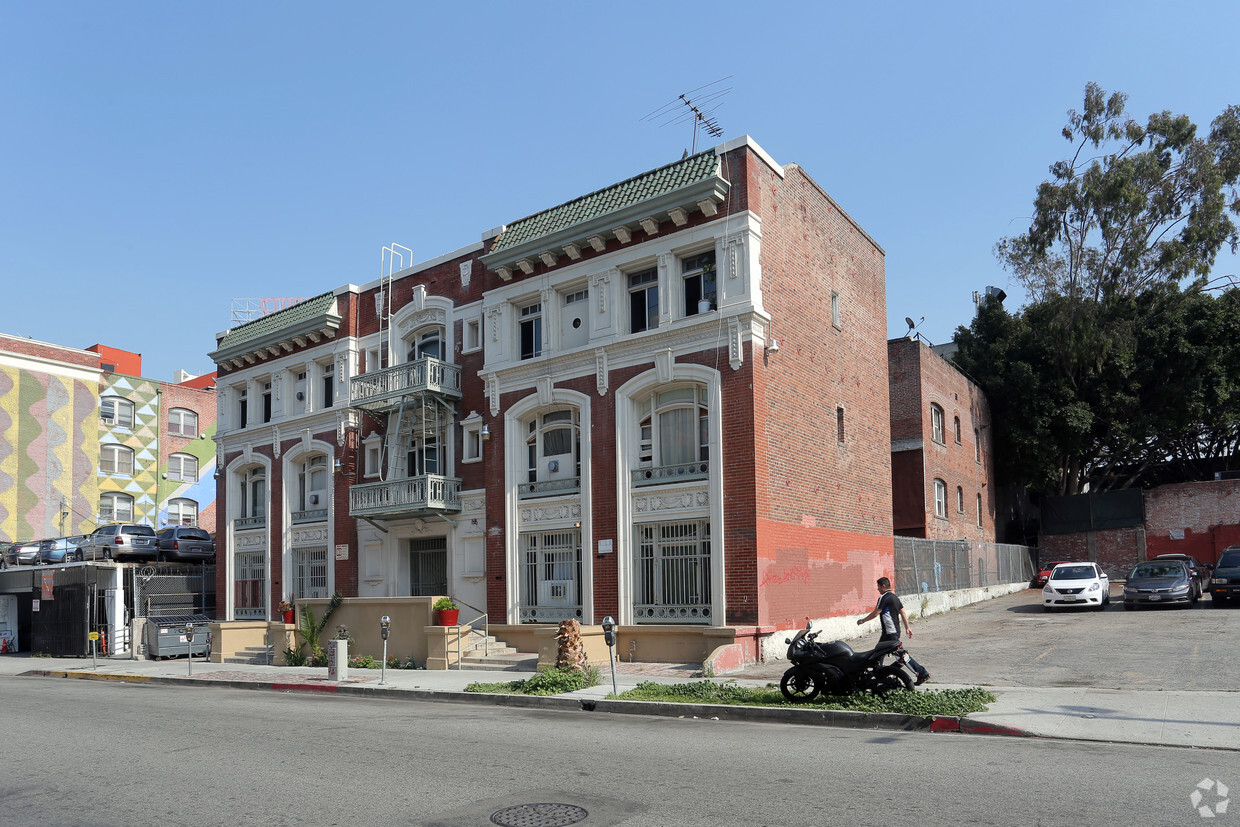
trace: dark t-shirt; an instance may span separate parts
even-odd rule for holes
[[[902,609],[902,603],[892,590],[881,594],[875,607],[878,609],[882,630],[880,640],[900,640],[900,613]]]

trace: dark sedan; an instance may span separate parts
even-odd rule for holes
[[[10,545],[4,552],[4,560],[6,565],[36,565],[40,562],[39,558],[40,542],[35,540],[30,542],[17,542]]]
[[[185,526],[175,526],[162,529],[157,533],[158,551],[158,559],[163,562],[168,560],[206,562],[213,561],[215,556],[215,542],[207,531],[201,528]]]
[[[1182,560],[1156,559],[1138,564],[1130,573],[1124,587],[1124,610],[1131,610],[1139,606],[1158,605],[1180,605],[1192,607],[1199,597],[1193,577],[1188,567]]]

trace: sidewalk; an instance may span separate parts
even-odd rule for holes
[[[99,658],[97,668],[90,659],[34,658],[23,655],[0,655],[0,678],[24,676],[154,682],[174,684],[397,697],[413,700],[491,704],[531,708],[584,709],[599,713],[662,715],[912,731],[939,731],[1016,735],[1240,751],[1240,705],[1235,692],[1114,690],[1072,687],[1053,688],[987,687],[998,699],[987,711],[960,719],[836,712],[812,709],[717,706],[605,700],[613,690],[610,669],[603,667],[601,685],[565,695],[547,697],[467,694],[463,688],[474,682],[502,682],[528,678],[528,673],[506,671],[448,670],[387,670],[380,685],[381,670],[350,670],[346,681],[330,682],[324,668],[215,664],[197,660],[190,667],[185,658],[159,661]],[[672,684],[699,680],[694,665],[618,663],[615,684],[621,693],[645,681]],[[758,687],[770,680],[724,677],[711,679]],[[959,688],[931,682],[925,689]]]

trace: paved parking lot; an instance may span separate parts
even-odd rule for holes
[[[1163,607],[1126,612],[1122,606],[1122,586],[1112,587],[1112,603],[1101,612],[1075,609],[1044,613],[1041,604],[1041,589],[1026,590],[913,622],[914,638],[904,640],[908,649],[932,674],[932,683],[1034,687],[1085,687],[1106,689],[1183,690],[1233,690],[1240,685],[1240,655],[1236,633],[1240,626],[1240,605],[1231,603],[1216,608],[1207,596],[1192,609]],[[743,677],[778,679],[787,665],[786,661],[747,668]],[[856,649],[867,648],[877,641],[877,634],[849,642]]]

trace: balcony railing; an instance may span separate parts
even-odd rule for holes
[[[655,485],[709,478],[709,464],[705,461],[638,469],[631,472],[631,481],[634,486]]]
[[[524,499],[555,496],[565,494],[578,493],[580,489],[580,477],[525,483],[519,485],[518,493],[519,499]]]
[[[266,515],[234,518],[234,530],[240,531],[266,527]]]
[[[297,510],[292,513],[292,524],[302,524],[326,521],[328,514],[328,508],[314,508],[316,509]]]
[[[423,475],[407,478],[350,486],[350,516],[365,517],[375,516],[393,518],[404,516],[415,516],[420,513],[449,511],[456,512],[461,510],[460,496],[461,480],[437,475]]]
[[[382,409],[390,406],[402,396],[413,393],[429,392],[452,398],[461,398],[461,372],[459,366],[431,357],[425,357],[415,361],[363,374],[352,379],[350,386],[350,406],[369,409]]]

